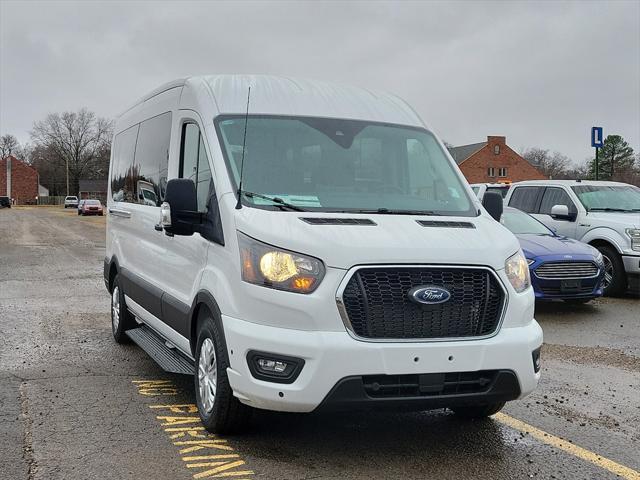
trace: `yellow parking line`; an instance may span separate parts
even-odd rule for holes
[[[502,423],[514,429],[527,434],[546,444],[568,453],[617,475],[626,480],[640,480],[640,472],[633,469],[617,463],[607,458],[585,449],[553,435],[536,428],[526,423],[502,413],[498,413],[493,418]]]

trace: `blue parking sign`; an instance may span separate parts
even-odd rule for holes
[[[603,127],[592,127],[591,134],[591,146],[596,148],[600,148],[603,147]]]

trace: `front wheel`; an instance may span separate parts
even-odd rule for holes
[[[626,273],[624,269],[624,264],[619,254],[612,247],[606,246],[599,246],[598,249],[601,253],[603,257],[605,274],[603,282],[603,294],[606,296],[613,296],[622,294],[625,290],[627,285]]]
[[[465,406],[453,407],[451,408],[457,416],[467,419],[479,419],[491,416],[497,413],[505,406],[505,402],[496,403],[481,405]]]
[[[196,350],[196,372],[194,376],[196,402],[201,420],[206,429],[211,432],[221,434],[236,433],[245,429],[250,419],[252,409],[239,401],[234,395],[228,379],[227,370],[229,363],[226,345],[221,329],[207,311],[200,319],[198,338]]]
[[[128,310],[125,303],[124,293],[120,285],[119,275],[116,275],[113,282],[111,297],[111,309],[112,331],[114,339],[118,343],[129,343],[129,338],[126,334],[126,331],[134,327],[135,327],[135,320],[132,315]]]

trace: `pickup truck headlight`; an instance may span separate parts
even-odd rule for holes
[[[640,229],[634,228],[629,228],[625,230],[626,234],[630,237],[631,243],[631,249],[635,251],[640,251]]]
[[[265,244],[239,232],[238,237],[241,261],[242,279],[247,282],[266,287],[298,293],[311,293],[317,288],[325,274],[324,264],[318,259]]]
[[[505,261],[505,272],[515,291],[519,293],[525,291],[531,284],[528,263],[521,251],[520,250]]]

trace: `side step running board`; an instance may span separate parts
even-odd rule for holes
[[[176,349],[172,349],[168,347],[163,339],[150,328],[144,325],[126,331],[126,334],[141,348],[162,368],[166,371],[172,373],[189,375],[193,375],[195,371],[194,362]]]

